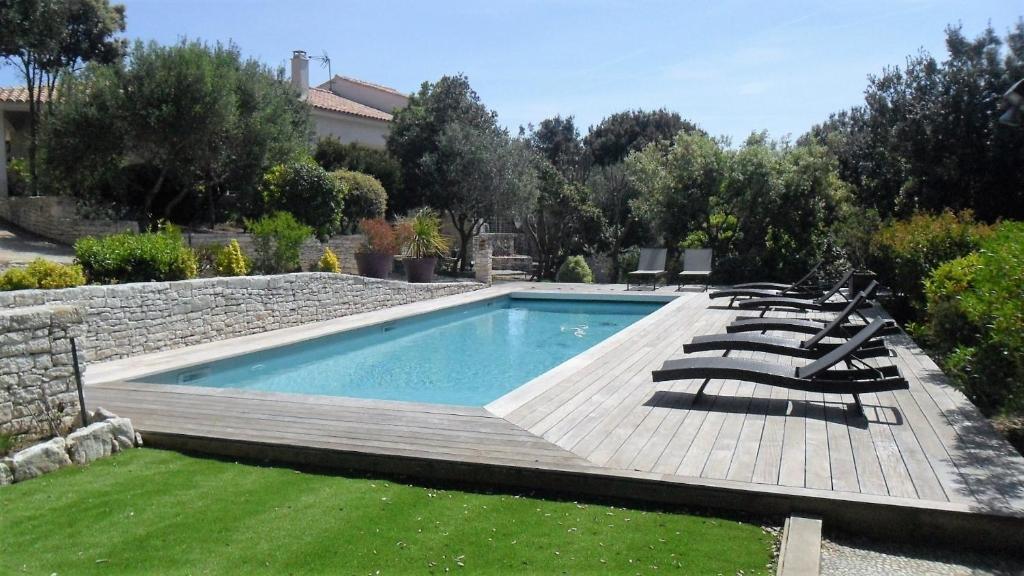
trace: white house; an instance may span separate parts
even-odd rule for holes
[[[305,51],[298,50],[293,52],[291,63],[291,82],[311,107],[311,112],[317,139],[333,136],[344,143],[355,142],[375,148],[383,148],[388,134],[393,111],[408,105],[408,97],[395,89],[351,78],[336,75],[317,87],[309,87],[309,60]]]

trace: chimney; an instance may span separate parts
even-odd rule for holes
[[[309,61],[306,52],[302,50],[294,50],[291,62],[291,82],[294,88],[299,92],[301,97],[304,98],[308,95],[309,83]]]

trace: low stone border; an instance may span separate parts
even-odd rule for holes
[[[127,418],[121,418],[99,407],[92,415],[92,424],[74,431],[66,437],[58,437],[22,450],[9,457],[0,459],[0,486],[6,485],[31,479],[72,464],[83,465],[121,451],[142,445],[141,436],[135,432],[131,421]]]
[[[820,572],[822,520],[795,514],[786,519],[783,533],[778,562],[777,576],[819,576]]]

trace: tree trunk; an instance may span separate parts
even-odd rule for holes
[[[157,180],[144,198],[141,214],[139,216],[139,221],[140,231],[145,232],[150,230],[152,223],[152,216],[151,211],[153,201],[159,193],[168,171],[167,167],[162,167]]]

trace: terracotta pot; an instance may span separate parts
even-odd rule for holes
[[[356,253],[355,256],[359,275],[369,277],[383,279],[388,279],[394,264],[394,256],[390,254],[370,253]]]
[[[415,258],[405,257],[403,260],[407,281],[411,283],[427,283],[432,282],[437,260],[436,257]]]

